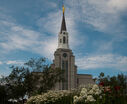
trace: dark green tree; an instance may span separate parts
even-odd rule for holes
[[[111,76],[113,77],[107,76],[105,76],[104,73],[100,73],[100,76],[98,78],[99,85],[103,86],[106,90],[106,86],[110,86],[109,87],[108,91],[104,90],[107,94],[106,96],[107,100],[106,102],[108,103],[108,101],[113,103],[111,104],[118,104],[122,103],[123,104],[127,104],[127,99],[126,101],[127,97],[127,75],[121,74],[123,73],[116,75],[118,76]]]
[[[19,100],[23,101],[23,99],[26,93],[26,89],[24,85],[24,81],[25,79],[26,73],[28,70],[23,67],[16,67],[12,66],[11,69],[12,67],[12,71],[9,76],[8,76],[4,78],[4,82],[7,87],[8,94],[7,92],[8,96],[8,98],[13,99],[15,99],[19,101]]]
[[[15,66],[9,67],[13,70],[12,71],[9,76],[6,77],[1,80],[4,85],[3,87],[1,83],[0,90],[0,91],[2,95],[0,96],[8,96],[7,99],[15,99],[23,101],[24,96],[27,95],[29,97],[33,95],[34,94],[38,94],[44,92],[45,92],[52,89],[55,85],[55,83],[62,80],[62,76],[63,72],[61,69],[57,68],[52,68],[50,65],[46,64],[46,60],[45,58],[41,58],[35,59],[32,58],[22,66]],[[7,91],[6,93],[4,92]],[[4,87],[5,86],[7,87]]]
[[[104,86],[112,86],[110,87],[120,86],[121,88],[122,93],[125,93],[127,89],[127,75],[121,74],[123,73],[116,75],[118,76],[111,76],[113,77],[107,76],[105,76],[104,73],[101,72],[98,78],[98,81],[99,83],[102,82],[104,83]]]
[[[32,84],[28,84],[28,86],[31,85],[33,86],[31,89],[33,88],[32,92],[36,93],[40,93],[45,92],[52,89],[55,85],[56,82],[63,80],[62,76],[63,72],[64,71],[59,68],[53,68],[47,64],[45,64],[46,60],[45,58],[33,59],[34,58],[30,59],[27,63],[24,64],[29,68],[27,69],[32,70],[31,73],[31,75],[32,77],[28,78],[26,81],[30,79],[31,78],[32,78],[32,80],[34,80],[35,83],[33,83],[33,81],[31,83],[31,81],[27,81],[30,83]],[[34,86],[36,85],[37,85],[39,86]]]
[[[6,86],[4,85],[0,85],[0,104],[6,104],[7,102],[8,97],[7,96]]]

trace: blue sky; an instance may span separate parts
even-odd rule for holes
[[[118,73],[122,73],[127,74],[127,0],[64,0],[64,4],[66,9],[65,13],[67,28],[68,33],[69,31],[69,36],[70,48],[72,49],[76,59],[76,64],[78,67],[78,73],[91,74],[94,76],[98,76],[100,72],[104,72],[107,75],[117,75]],[[52,63],[54,52],[57,48],[57,37],[60,30],[61,23],[62,17],[62,0],[0,0],[0,75],[8,75],[12,70],[8,67],[14,64],[15,65],[21,65],[27,61],[31,58],[42,57],[46,57],[49,63]]]

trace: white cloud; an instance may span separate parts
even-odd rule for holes
[[[62,19],[62,9],[61,11],[53,12],[50,13],[44,17],[40,18],[37,22],[37,24],[40,28],[42,30],[49,33],[54,41],[55,40],[58,38],[58,34],[60,31]],[[80,37],[79,36],[78,30],[76,30],[76,26],[75,21],[73,15],[69,10],[69,8],[67,8],[67,11],[65,13],[65,18],[66,22],[67,30],[69,33],[69,38],[70,46],[73,48],[79,45],[83,42],[84,42],[83,37],[84,36]],[[58,47],[57,46],[57,40],[54,44],[56,44],[53,46],[55,46],[54,48]],[[48,42],[52,44],[49,44],[51,45],[53,44],[51,42]],[[81,41],[78,41],[79,40]]]
[[[37,25],[39,26],[40,30],[39,32],[20,25],[16,23],[14,19],[10,18],[5,20],[1,19],[0,22],[0,36],[2,37],[0,40],[2,40],[0,43],[0,48],[2,47],[6,52],[11,51],[19,49],[28,51],[38,53],[42,55],[51,59],[53,58],[53,54],[57,47],[57,36],[60,29],[60,28],[62,17],[61,18],[62,11],[56,11],[54,12],[50,12],[43,17],[41,18],[37,21]],[[126,0],[115,0],[81,0],[78,4],[77,0],[69,0],[71,1],[66,0],[65,2],[69,2],[67,3],[66,12],[65,16],[66,14],[67,29],[69,33],[70,45],[72,48],[76,48],[76,47],[81,45],[82,44],[84,45],[85,40],[85,36],[81,36],[76,28],[77,25],[76,22],[81,20],[83,23],[87,23],[91,25],[100,31],[112,30],[109,32],[120,30],[122,29],[112,29],[119,25],[119,19],[120,12],[125,10],[126,8]],[[101,45],[99,49],[102,50],[109,50],[109,46],[112,50],[112,43],[111,41],[108,45],[106,44]],[[8,17],[8,15],[3,15],[3,18]],[[56,5],[52,4],[55,9]],[[0,15],[2,18],[2,12]],[[11,19],[12,20],[14,21],[12,23]]]
[[[35,31],[28,29],[25,28],[21,26],[19,26],[16,24],[11,24],[7,22],[5,28],[8,26],[9,27],[11,27],[11,30],[7,30],[5,31],[7,32],[3,31],[3,35],[1,36],[6,35],[6,39],[2,42],[0,43],[0,47],[1,47],[6,51],[4,52],[8,52],[19,49],[20,50],[33,51],[31,52],[39,53],[41,55],[45,56],[45,55],[49,57],[47,58],[52,58],[48,55],[53,51],[49,51],[49,49],[54,50],[54,48],[56,44],[55,44],[53,48],[53,46],[54,42],[53,37],[47,36],[46,35],[42,33],[42,34],[36,31]]]
[[[3,64],[0,60],[0,65]]]
[[[12,23],[11,19],[12,21],[11,17],[10,19],[4,19],[5,15],[7,17],[9,16],[4,14],[4,17],[2,13],[0,13],[0,15],[2,19],[0,19],[0,38],[1,36],[0,41],[1,39],[0,44],[0,48],[2,48],[1,51],[2,54],[10,52],[14,50],[19,50],[17,49],[22,50],[31,51],[35,53],[39,53],[41,55],[49,58],[50,60],[53,56],[53,52],[51,51],[55,51],[57,43],[57,36],[55,33],[56,36],[52,35],[52,36],[47,35],[44,31],[38,32],[34,30],[28,28],[20,25],[18,24],[14,21]],[[45,21],[48,21],[48,17],[47,20]],[[50,32],[50,27],[49,30]],[[53,26],[52,27],[53,29]]]
[[[8,61],[5,63],[8,65],[13,65],[11,64],[16,65],[23,65],[25,63],[23,61],[15,60],[12,61],[12,60]]]
[[[127,0],[110,0],[107,2],[108,8],[109,6],[110,11],[121,11],[125,9],[127,9]]]
[[[16,49],[30,51],[37,53],[50,59],[53,59],[53,54],[57,47],[57,43],[58,33],[59,33],[62,19],[62,11],[57,11],[55,12],[51,12],[47,15],[45,17],[41,18],[37,21],[37,25],[39,26],[40,30],[39,32],[25,27],[20,25],[15,22],[12,22],[8,20],[5,20],[1,19],[0,22],[0,28],[1,26],[0,33],[1,37],[0,48],[3,48],[4,53],[11,52],[9,51],[18,50]],[[66,17],[67,28],[69,33],[70,46],[73,48],[79,45],[84,41],[82,37],[79,37],[78,33],[75,28],[75,25],[74,20],[71,15],[72,14],[68,14]],[[81,41],[78,41],[79,40]]]
[[[6,28],[6,32],[5,30],[1,30],[2,32],[1,37],[6,40],[2,40],[4,41],[0,43],[0,46],[6,49],[7,50],[19,49],[23,49],[25,50],[31,46],[32,44],[36,44],[36,41],[35,41],[38,37],[39,33],[29,29],[26,29],[13,23],[6,21],[0,21],[3,27]],[[3,37],[6,36],[6,38]]]
[[[126,21],[124,20],[123,19],[123,13],[124,15],[126,10],[127,12],[127,0],[77,0],[65,0],[66,5],[68,6],[71,14],[73,14],[74,20],[76,23],[77,21],[81,23],[85,26],[87,26],[93,30],[95,30],[101,32],[103,37],[104,35],[110,40],[104,40],[106,39],[102,38],[102,40],[96,41],[96,39],[95,38],[94,42],[90,42],[98,48],[96,48],[97,50],[93,52],[95,53],[99,52],[104,53],[108,53],[112,52],[114,48],[113,46],[117,44],[116,43],[118,44],[118,42],[121,44],[120,42],[125,41],[127,40],[127,35],[126,28],[127,28],[126,24],[121,21]],[[93,31],[93,35],[94,37],[94,33]],[[83,42],[82,42],[83,44],[85,43]],[[79,26],[78,24],[77,26]],[[106,34],[103,34],[104,33]],[[89,36],[88,37],[89,39]]]
[[[95,7],[98,11],[106,13],[117,13],[121,11],[126,9],[127,7],[127,0],[88,0],[88,3]]]
[[[76,62],[77,66],[81,69],[88,70],[86,69],[90,69],[105,68],[112,68],[117,69],[123,71],[127,71],[127,56],[122,56],[110,54],[105,54],[101,55],[97,55],[85,56],[77,59]]]
[[[111,35],[116,35],[117,32],[120,35],[124,35],[125,37],[125,34],[122,34],[125,29],[126,26],[120,22],[122,18],[121,17],[123,11],[124,13],[127,9],[127,0],[80,0],[79,2],[76,0],[70,0],[68,4],[68,0],[66,0],[66,4],[71,8],[71,12],[72,12],[76,21],[80,21],[88,25],[89,24],[93,28],[99,31],[103,32],[107,32],[113,34]]]

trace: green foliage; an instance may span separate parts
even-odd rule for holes
[[[105,96],[102,98],[105,99],[105,103],[104,104],[106,103],[111,104],[127,104],[127,75],[121,74],[117,74],[119,75],[110,77],[108,76],[104,76],[104,73],[101,73],[98,79],[98,83],[106,89],[104,90]]]
[[[44,58],[36,58],[38,59],[34,58],[31,58],[29,61],[24,64],[25,65],[30,69],[28,70],[31,70],[33,72],[42,72],[45,68],[45,67],[49,66],[45,63],[46,61],[46,59]]]
[[[7,98],[6,87],[4,85],[0,85],[0,104],[8,103],[7,102]]]
[[[55,68],[53,69],[48,65],[45,62],[45,58],[39,58],[37,59],[30,59],[26,64],[25,62],[24,66],[15,66],[9,67],[13,70],[12,71],[9,76],[6,77],[1,79],[0,82],[1,80],[0,88],[1,96],[6,96],[6,102],[9,99],[15,99],[19,100],[24,98],[25,94],[26,95],[29,97],[33,95],[34,94],[39,94],[48,90],[49,90],[54,87],[55,83],[62,80],[61,75],[63,72],[59,68]],[[6,92],[3,91],[5,91],[2,85],[3,84],[6,89]]]
[[[0,81],[0,104],[6,103],[4,104],[9,104],[8,100],[11,99],[17,99],[19,102],[19,100],[24,98],[25,95],[28,95],[30,98],[27,103],[28,104],[73,104],[73,97],[76,96],[79,100],[82,96],[81,95],[81,90],[80,88],[74,91],[75,92],[61,91],[48,91],[50,90],[54,87],[55,83],[64,80],[62,74],[64,73],[63,70],[62,70],[58,68],[53,68],[45,63],[46,59],[44,58],[41,58],[37,59],[31,59],[26,63],[22,66],[18,67],[19,66],[13,66],[11,67],[12,71],[9,76],[1,78]],[[122,74],[118,74],[117,76],[108,77],[110,76],[105,76],[104,73],[100,73],[100,75],[97,80],[98,85],[99,83],[100,88],[94,89],[87,89],[87,94],[88,96],[82,99],[85,99],[75,103],[78,104],[127,104],[127,75]],[[97,96],[95,91],[99,91],[101,88],[101,95],[98,95]],[[92,102],[86,102],[85,100],[89,100],[89,98],[93,100],[94,101]],[[91,93],[93,95],[88,95]],[[85,94],[86,96],[86,93],[84,93]]]
[[[62,80],[61,74],[63,74],[63,71],[58,68],[54,69],[52,69],[52,68],[47,66],[46,68],[45,66],[45,70],[43,72],[42,79],[40,81],[40,87],[38,91],[40,91],[38,93],[46,92],[48,90],[52,89],[55,85],[55,83]]]
[[[119,75],[110,77],[108,76],[104,76],[104,73],[100,73],[100,75],[98,79],[98,83],[103,83],[105,87],[106,86],[109,86],[113,89],[111,90],[115,92],[112,93],[116,93],[116,91],[118,88],[118,86],[120,90],[119,90],[121,94],[126,94],[127,92],[127,75],[121,74],[117,74]]]
[[[28,100],[27,104],[127,104],[127,97],[126,88],[127,82],[126,77],[127,79],[126,75],[120,74],[117,75],[119,76],[115,76],[109,77],[110,76],[105,77],[104,73],[101,73],[98,79],[98,81],[99,85],[88,85],[82,86],[76,90],[70,93],[69,91],[64,91],[66,92],[61,91],[55,92],[57,91],[50,91],[46,93],[41,94],[36,96],[33,96],[29,99]]]
[[[17,67],[12,66],[11,68],[13,69],[9,76],[5,77],[3,80],[4,81],[4,85],[6,88],[8,97],[11,98],[9,97],[17,99],[19,98],[23,98],[25,93],[24,83],[23,79],[24,81],[25,70],[22,66],[20,69]]]
[[[63,80],[61,76],[62,76],[63,72],[64,71],[59,68],[53,68],[50,66],[46,64],[45,65],[46,60],[45,58],[33,59],[33,58],[31,59],[26,63],[25,64],[30,71],[31,69],[31,73],[30,74],[32,75],[27,76],[27,80],[25,81],[28,83],[26,83],[28,87],[28,91],[29,89],[33,89],[29,92],[32,94],[39,94],[43,92],[47,92],[45,91],[49,90],[54,87],[55,83],[59,81]],[[37,86],[38,84],[39,86],[39,87]],[[31,86],[32,84],[32,88]]]

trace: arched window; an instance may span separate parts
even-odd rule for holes
[[[62,43],[62,40],[60,38],[60,43]]]
[[[63,43],[65,43],[66,39],[64,35],[63,39]]]

